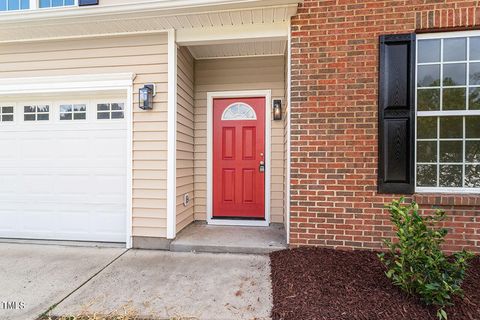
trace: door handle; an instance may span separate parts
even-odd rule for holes
[[[265,165],[264,161],[260,161],[259,170],[261,172],[265,172]]]

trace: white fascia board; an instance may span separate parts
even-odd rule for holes
[[[181,14],[193,14],[206,13],[214,11],[223,11],[265,7],[271,6],[298,5],[299,0],[178,0],[174,1],[170,0],[158,0],[154,1],[133,1],[129,3],[104,6],[101,5],[80,7],[74,6],[54,8],[7,11],[0,12],[0,23],[10,24],[16,22],[34,22],[32,21],[45,22],[51,20],[68,19],[86,17],[90,18],[95,17],[126,14],[130,15],[138,13],[142,14],[171,16]]]
[[[182,29],[177,30],[177,43],[182,46],[219,44],[224,43],[244,42],[246,40],[250,41],[273,40],[286,40],[288,37],[288,23],[276,23],[272,24],[256,24],[232,26],[213,27]]]

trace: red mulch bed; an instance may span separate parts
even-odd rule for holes
[[[277,320],[308,320],[312,319],[325,320],[398,320],[414,320],[418,319],[427,320],[437,320],[435,308],[425,306],[417,299],[407,296],[396,287],[391,284],[384,274],[385,269],[374,252],[360,251],[348,252],[317,248],[301,248],[271,253],[271,258],[273,294],[273,302],[272,319]],[[463,285],[465,298],[455,298],[455,305],[446,309],[450,320],[480,320],[480,257],[477,256],[471,263],[468,274]]]

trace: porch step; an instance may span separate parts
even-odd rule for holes
[[[170,251],[181,252],[200,252],[223,253],[267,254],[274,251],[282,250],[287,248],[285,233],[283,225],[272,225],[268,227],[253,227],[208,225],[200,222],[196,222],[188,226],[177,235],[176,239],[171,242],[170,247]]]

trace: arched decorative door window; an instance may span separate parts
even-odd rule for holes
[[[257,118],[256,114],[253,108],[247,104],[239,102],[236,102],[227,107],[223,112],[221,120],[256,120]]]

